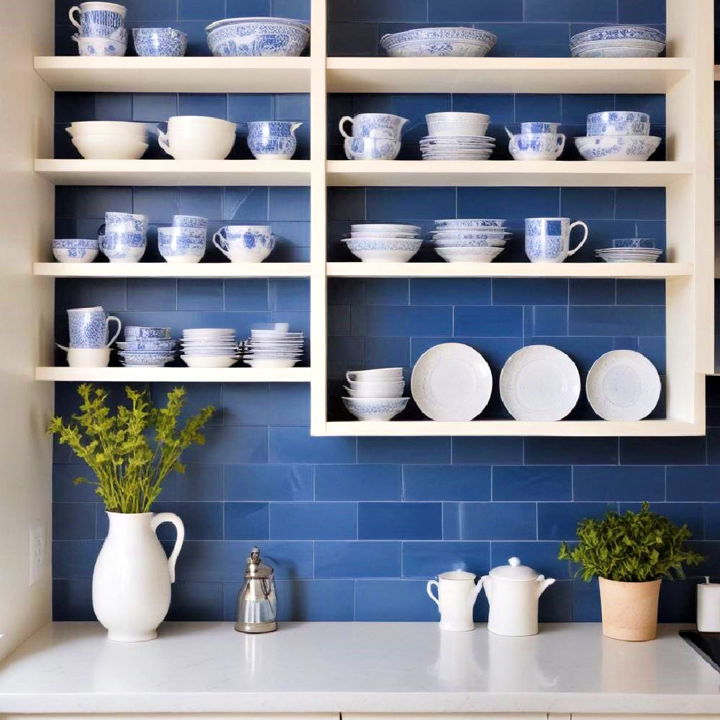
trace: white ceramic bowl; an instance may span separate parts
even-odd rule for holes
[[[65,130],[73,137],[78,137],[88,135],[103,135],[130,136],[140,140],[145,140],[147,133],[147,129],[145,124],[141,122],[119,121],[78,121],[73,123]]]
[[[468,218],[461,218],[457,219],[439,219],[434,221],[438,230],[474,229],[483,230],[503,230],[507,222],[505,219],[490,219]]]
[[[84,159],[140,159],[148,148],[148,144],[132,137],[112,135],[93,135],[91,136],[80,136],[72,138],[72,143]]]
[[[270,369],[289,368],[295,366],[300,359],[292,358],[271,358],[243,359],[243,362],[252,367]]]
[[[93,57],[110,56],[125,56],[128,43],[121,41],[106,37],[88,37],[75,34],[71,37],[78,45],[78,51],[80,56],[89,56]]]
[[[237,361],[236,357],[228,356],[198,355],[181,355],[181,359],[185,362],[188,367],[193,368],[228,368],[233,366]]]
[[[422,238],[415,239],[407,238],[384,238],[358,239],[353,238],[344,240],[352,254],[364,261],[385,262],[407,262],[417,253],[422,243]]]
[[[422,228],[419,226],[404,224],[366,224],[355,224],[351,225],[351,233],[374,234],[388,235],[405,234],[415,234],[420,232]]]
[[[357,380],[353,381],[348,381],[349,387],[344,387],[350,397],[359,398],[397,398],[402,396],[405,385],[404,380]]]
[[[646,161],[657,150],[662,138],[655,136],[592,136],[576,137],[575,142],[579,152],[585,160],[594,161]]]
[[[434,137],[457,136],[485,136],[490,122],[490,116],[482,113],[464,112],[439,112],[425,115],[429,135]]]
[[[506,244],[506,240],[498,240],[475,237],[453,237],[448,238],[435,238],[433,242],[436,248],[449,248],[464,247],[468,248],[477,247],[485,247],[504,248]]]
[[[403,367],[394,367],[392,368],[377,368],[362,370],[351,370],[346,372],[346,379],[349,383],[362,382],[393,381],[398,381],[403,379]]]
[[[451,263],[458,262],[487,263],[491,262],[502,252],[503,248],[477,247],[436,247],[435,251],[444,260]]]
[[[363,398],[343,397],[342,400],[347,410],[360,421],[388,421],[404,410],[410,398]]]

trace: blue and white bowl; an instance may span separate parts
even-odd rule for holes
[[[658,29],[650,27],[635,25],[616,25],[614,26],[606,26],[594,28],[573,35],[570,40],[570,47],[574,48],[585,43],[592,42],[621,41],[637,41],[635,40],[655,42],[664,44],[666,39],[664,32]]]
[[[343,403],[348,411],[360,421],[388,421],[404,410],[410,398],[405,397],[395,398],[371,398],[349,397],[342,397]]]
[[[75,34],[72,37],[73,41],[77,43],[79,56],[107,56],[112,57],[125,55],[127,47],[126,42],[110,38],[102,37],[86,37]]]
[[[618,239],[612,239],[611,244],[613,248],[632,248],[655,249],[656,245],[656,240],[653,238],[620,238]]]
[[[167,57],[180,57],[185,55],[187,47],[187,34],[181,31],[170,27],[166,28],[133,28],[133,38],[135,50],[138,56]]]
[[[650,117],[647,113],[634,111],[605,111],[587,115],[587,136],[608,135],[616,136],[621,135],[649,135],[650,129]]]
[[[402,141],[384,138],[358,137],[351,137],[344,140],[344,148],[347,158],[353,160],[394,160],[400,152]]]
[[[105,229],[117,232],[147,233],[149,225],[149,220],[147,216],[143,214],[138,214],[110,211],[105,213]]]
[[[208,223],[208,219],[202,216],[182,215],[177,214],[173,216],[173,221],[172,223],[174,227],[194,228],[195,229],[207,230]]]
[[[162,339],[166,340],[171,338],[171,328],[167,327],[147,326],[125,326],[124,331],[124,335],[127,340],[142,338],[143,339]]]
[[[557,134],[560,124],[555,122],[523,122],[521,125],[521,134]]]
[[[628,136],[588,136],[575,138],[575,142],[579,152],[585,160],[604,161],[646,161],[657,149],[662,139],[657,136]]]
[[[296,129],[300,127],[303,123],[287,121],[276,121],[258,121],[248,122],[248,146],[255,158],[269,160],[283,160],[292,158],[297,148],[297,142],[294,134]]]
[[[145,252],[147,243],[145,234],[129,232],[124,233],[111,231],[99,236],[99,247],[103,254],[112,262],[137,262],[141,259]]]
[[[486,55],[496,43],[497,38],[494,34],[484,30],[465,27],[435,27],[433,28],[419,28],[402,32],[384,35],[379,42],[381,46],[389,56],[398,57],[444,56],[451,57],[480,57]]]
[[[268,17],[257,17],[253,18],[235,18],[218,21],[206,27],[208,45],[213,55],[221,57],[250,56],[299,56],[308,44],[310,33],[309,27],[299,21]]]
[[[507,222],[505,219],[482,219],[461,218],[457,219],[439,219],[434,221],[438,229],[468,229],[470,228],[480,230],[503,230]]]
[[[123,365],[129,366],[162,367],[174,359],[175,355],[162,352],[141,352],[119,351],[118,354]]]
[[[524,133],[511,136],[509,143],[509,150],[514,160],[540,160],[544,161],[555,160],[562,154],[566,139],[564,134],[546,133]]]
[[[136,351],[162,352],[167,354],[175,348],[177,342],[173,339],[158,339],[139,338],[135,339],[117,342],[117,346],[122,350],[131,352]]]
[[[52,239],[52,249],[53,255],[58,262],[67,263],[88,263],[93,261],[97,257],[99,250],[99,244],[97,238],[80,238],[66,239]]]
[[[162,227],[158,229],[158,249],[163,258],[170,263],[198,263],[205,254],[206,246],[206,231],[200,230],[201,235],[197,236],[198,230],[193,228]]]
[[[422,244],[422,238],[387,238],[379,237],[365,239],[351,238],[344,240],[350,252],[361,260],[367,262],[383,262],[400,263],[409,261],[418,251]]]

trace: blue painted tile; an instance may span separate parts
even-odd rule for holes
[[[452,464],[473,464],[504,465],[520,463],[523,461],[523,438],[491,438],[459,437],[453,438],[452,447]]]
[[[228,120],[232,122],[241,123],[252,121],[273,119],[273,96],[268,94],[232,94],[228,96]]]
[[[81,282],[65,279],[57,279],[55,289],[55,301],[56,311],[69,308],[101,305],[108,311],[124,310],[126,306],[126,286],[124,280],[106,279],[86,279]]]
[[[364,338],[364,366],[369,368],[372,367],[394,367],[398,366],[407,367],[410,363],[410,338],[395,338],[383,337],[381,338]]]
[[[515,96],[508,94],[454,94],[451,96],[452,104],[450,110],[468,112],[481,112],[490,115],[493,123],[490,127],[490,135],[496,125],[514,122]],[[466,188],[457,188],[458,202],[458,217],[473,217],[476,215],[465,215],[467,198],[462,201]],[[499,131],[495,135],[502,137]],[[534,194],[530,190],[529,198]],[[445,217],[453,217],[456,215],[449,215]],[[485,26],[488,30],[493,31],[489,27]],[[495,47],[492,53],[495,54]]]
[[[174,473],[170,475],[169,480],[164,487],[160,499],[164,500],[169,499],[181,501],[221,501],[223,497],[222,474],[222,466],[218,464],[214,465],[195,463],[185,463],[185,473]]]
[[[532,503],[512,502],[513,503],[494,502],[490,503],[465,503],[461,505],[461,535],[464,540],[524,540],[536,538],[536,505]]]
[[[413,503],[405,502],[401,503],[381,502],[370,503],[360,502],[358,506],[358,538],[363,539],[442,539],[442,509],[440,503]]]
[[[96,538],[96,502],[76,502],[62,503],[54,502],[52,510],[52,540],[91,540]]]
[[[443,540],[459,540],[461,535],[460,528],[460,503],[444,502],[442,504],[443,532]]]
[[[455,217],[455,188],[424,188],[420,190],[416,188],[375,188],[367,187],[366,192],[366,199],[367,207],[365,221],[373,223],[414,221],[422,219],[430,220]]]
[[[399,305],[404,306],[409,304],[409,281],[405,279],[395,278],[382,278],[369,280],[365,282],[365,303],[369,305],[376,305],[380,306],[391,305]]]
[[[271,427],[269,431],[269,461],[273,463],[347,463],[356,461],[356,439],[340,437],[336,438],[311,437],[307,427]]]
[[[234,311],[255,310],[264,310],[269,309],[269,291],[268,280],[261,278],[250,278],[246,279],[232,279],[224,281],[225,295],[225,309]]]
[[[612,188],[562,188],[560,210],[563,216],[582,220],[587,223],[594,219],[613,219],[615,215],[615,198],[616,190]]]
[[[576,622],[598,622],[601,620],[600,599],[597,578],[587,582],[577,579],[573,581],[573,620]]]
[[[561,104],[560,95],[554,94],[535,94],[529,93],[515,95],[515,105],[516,131],[520,131],[519,123],[533,120],[534,119],[546,118],[546,121],[555,122],[559,122],[561,115]]]
[[[206,442],[204,446],[193,446],[187,450],[183,458],[189,462],[223,463],[234,464],[266,462],[268,458],[268,432],[266,427],[212,427],[205,430]]]
[[[466,306],[479,305],[489,305],[491,296],[491,283],[489,279],[469,278],[416,278],[410,280],[410,305],[462,305]]]
[[[428,20],[432,22],[477,22],[492,21],[499,22],[522,21],[523,17],[523,0],[512,0],[500,3],[478,3],[471,0],[428,0]]]
[[[178,95],[178,114],[183,115],[199,115],[213,117],[224,120],[227,119],[228,113],[227,107],[228,101],[228,95],[224,94],[197,94],[189,93]]]
[[[532,331],[535,336],[542,336],[567,335],[568,329],[568,315],[567,306],[549,306],[537,306],[532,308]]]
[[[211,220],[220,220],[222,217],[222,210],[223,188],[193,187],[180,187],[178,203],[178,213],[183,214],[196,215],[207,218]]]
[[[95,109],[95,120],[104,120],[127,121],[132,120],[132,97],[130,94],[118,93],[94,93]]]
[[[401,542],[382,542],[343,541],[339,542],[314,542],[314,561],[315,577],[324,578],[356,578],[399,577],[401,572]]]
[[[390,4],[380,0],[368,0],[360,4],[350,0],[336,0],[330,5],[328,19],[332,21],[352,21],[421,22],[427,20],[427,8],[425,0],[399,0]]]
[[[268,187],[234,187],[224,189],[222,219],[231,224],[241,224],[261,222],[268,220]]]
[[[272,16],[270,0],[226,0],[228,17],[245,16],[267,17]],[[295,17],[293,14],[288,17]]]
[[[55,579],[66,579],[91,578],[98,553],[102,543],[98,540],[78,540],[60,541],[56,540],[52,542],[53,564],[53,575]]]
[[[492,501],[505,500],[511,501],[522,500],[572,500],[572,481],[571,468],[567,466],[541,466],[537,467],[511,466],[493,468],[492,480]]]
[[[273,187],[269,189],[269,219],[281,221],[285,220],[294,221],[310,221],[310,216],[309,212],[310,204],[310,197],[309,188],[299,187]]]
[[[548,577],[552,577],[560,579],[567,579],[571,577],[571,569],[568,561],[558,560],[558,543],[554,541],[534,541],[494,541],[490,543],[491,549],[491,559],[490,566],[494,567],[508,563],[510,557],[519,557],[523,565],[529,566]]]
[[[703,517],[703,537],[708,540],[720,540],[720,503],[703,503],[702,507]]]
[[[278,618],[279,622],[292,621],[328,622],[333,621],[352,621],[354,612],[354,582],[347,580],[281,580],[276,583],[278,599]],[[234,608],[228,619],[234,619]]]
[[[128,278],[127,283],[127,309],[133,311],[173,311],[177,309],[177,281],[170,279],[162,279]]]
[[[76,463],[61,463],[57,452],[53,452],[52,479],[52,495],[53,503],[75,503],[86,502],[91,503],[99,501],[99,497],[95,493],[95,487],[89,483],[75,484],[75,479],[82,476],[89,480],[94,477],[85,464]],[[60,412],[60,408],[56,402],[57,411]]]
[[[597,466],[575,467],[573,473],[573,498],[577,501],[656,501],[665,499],[665,468],[661,466],[624,466]]]
[[[454,337],[523,337],[523,316],[522,307],[508,307],[456,307],[454,311]],[[428,328],[427,334],[437,334]]]
[[[663,305],[665,302],[665,282],[661,280],[656,281],[652,280],[617,280],[617,303],[625,305]]]
[[[53,621],[95,621],[96,618],[92,608],[92,596],[91,579],[74,579],[70,580],[54,579],[52,584],[53,616]]]
[[[351,465],[319,465],[315,470],[315,499],[330,501],[357,501],[400,500],[402,493],[402,481],[401,466],[397,465],[367,464]]]
[[[663,464],[674,465],[698,465],[704,463],[706,458],[705,445],[705,438],[697,437],[673,438],[671,443],[665,439],[649,437],[645,438],[620,438],[620,460],[622,464],[653,465]]]
[[[415,541],[402,543],[402,557],[403,577],[416,577],[425,578],[432,577],[452,569],[463,569],[480,576],[487,573],[491,567],[490,560],[490,542],[433,542]]]
[[[556,23],[544,22],[542,26],[542,32],[537,32],[537,26],[533,23],[518,23],[504,24],[483,23],[483,28],[498,34],[498,41],[493,49],[492,54],[499,57],[519,56],[528,57],[565,57],[568,53],[568,27],[566,23]]]
[[[379,306],[364,306],[359,308],[353,307],[353,334],[404,337],[415,335],[430,334],[440,336],[451,336],[453,327],[452,309],[445,307]]]
[[[225,518],[225,538],[230,540],[253,539],[265,539],[269,537],[269,507],[267,503],[245,502],[225,502],[224,506]]]
[[[219,502],[156,502],[153,507],[154,512],[170,512],[179,515],[183,521],[187,540],[220,540],[223,536],[223,504]],[[161,540],[175,542],[176,532],[172,524],[165,523],[158,528],[158,536]]]
[[[178,19],[183,20],[210,20],[219,18],[224,16],[225,10],[225,0],[178,0]]]
[[[517,226],[524,228],[524,217],[556,216],[560,209],[560,192],[558,188],[457,188],[457,217],[493,217],[522,219],[522,224]]]
[[[354,539],[358,537],[357,504],[350,503],[295,502],[291,503],[275,502],[270,505],[270,535],[272,539],[291,540],[316,539]]]
[[[133,110],[132,121],[146,122],[155,124],[160,123],[165,123],[169,117],[173,116],[178,114],[178,106],[177,95],[173,94],[145,93],[133,94]]]
[[[490,467],[469,465],[459,466],[443,466],[403,465],[403,479],[404,499],[421,501],[434,500],[458,501],[483,500],[490,500]]]
[[[223,310],[224,289],[222,280],[202,280],[198,279],[190,280],[178,279],[177,284],[177,309],[181,311],[219,311]],[[266,309],[262,307],[258,308],[242,308],[245,309]],[[235,307],[231,309],[241,309]]]
[[[605,94],[575,94],[571,95],[562,95],[562,122],[565,126],[569,125],[586,126],[587,115],[591,113],[610,109],[614,109],[614,96]]]
[[[664,502],[650,503],[650,509],[655,512],[665,516],[678,525],[686,525],[692,534],[693,539],[704,539],[704,526],[703,505],[700,503],[694,503],[682,502],[678,503]],[[623,513],[627,511],[639,512],[641,508],[641,503],[619,503],[619,512]]]
[[[55,93],[55,101],[54,106],[56,123],[68,123],[76,121],[95,120],[95,96],[88,93]]]
[[[222,385],[214,383],[203,383],[201,384],[193,384],[186,386],[186,393],[180,417],[181,421],[185,421],[192,414],[209,405],[214,407],[215,411],[209,422],[209,426],[220,424],[220,413]],[[150,387],[151,397],[154,404],[165,406],[168,395],[175,385],[170,383],[153,383]]]
[[[525,8],[524,21],[554,21],[598,23],[611,23],[617,20],[617,0],[595,0],[591,2],[577,2],[577,0],[525,0]]]
[[[608,508],[617,509],[616,504],[581,502],[566,503],[544,502],[537,505],[538,540],[572,540],[576,539],[577,524],[584,518],[589,517],[599,518],[603,517]]]
[[[269,394],[264,408],[268,424],[276,426],[280,425],[289,426],[306,426],[310,412],[310,389],[308,384],[302,383],[271,383],[269,387]]]
[[[663,582],[660,589],[659,622],[676,622],[691,623],[695,621],[696,613],[696,585],[700,579],[688,579]]]
[[[167,187],[134,187],[132,191],[133,203],[133,212],[148,215],[151,225],[170,225],[174,214],[178,213],[179,192],[177,188]]]
[[[624,306],[621,313],[614,306],[571,306],[569,310],[569,332],[573,335],[594,335],[603,336],[626,335],[665,335],[665,316],[664,307],[652,306]]]
[[[171,604],[167,618],[170,622],[176,620],[189,621],[221,621],[223,617],[223,588],[222,583],[192,582],[175,582],[172,587]]]
[[[224,500],[249,501],[313,500],[313,467],[308,465],[225,465],[224,470]]]
[[[388,621],[392,622],[437,621],[438,617],[437,607],[427,596],[425,592],[426,581],[404,580],[358,580],[355,584],[355,621]]]
[[[651,117],[652,124],[651,133],[664,135],[664,126],[666,121],[665,102],[665,96],[661,94],[644,94],[618,94],[616,97],[615,109],[620,110],[635,110],[648,113]],[[656,200],[655,207],[665,203],[660,199],[665,197],[663,188],[648,188],[648,190],[654,190]],[[656,154],[655,159],[659,159]]]
[[[720,501],[720,475],[716,466],[690,466],[675,467],[671,466],[667,468],[667,499],[678,501]]]
[[[572,279],[569,281],[570,293],[570,304],[575,305],[611,305],[615,304],[616,298],[616,281],[613,279],[583,280]]]
[[[441,464],[450,462],[450,438],[406,437],[359,437],[357,441],[357,460],[362,463],[408,463]]]
[[[564,279],[557,279],[553,278],[528,280],[524,278],[493,279],[492,284],[492,305],[555,305],[566,304],[568,300],[568,281]]]
[[[581,438],[548,438],[525,438],[525,451],[524,462],[529,465],[555,465],[560,464],[587,465],[616,464],[618,460],[618,442],[616,438],[585,437]]]
[[[666,212],[665,205],[665,193],[663,188],[619,188],[617,192],[616,207],[616,218],[663,220]]]
[[[625,24],[661,24],[665,23],[666,0],[618,0],[618,22]]]

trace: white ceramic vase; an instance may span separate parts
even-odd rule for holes
[[[130,514],[107,512],[109,520],[109,531],[95,564],[92,591],[94,611],[98,620],[108,631],[109,639],[121,642],[139,642],[154,639],[157,635],[157,628],[167,615],[171,597],[171,585],[175,580],[175,564],[184,540],[184,526],[180,518],[172,513],[144,513]],[[170,522],[176,526],[177,536],[172,553],[168,558],[155,533],[158,526],[165,522]]]

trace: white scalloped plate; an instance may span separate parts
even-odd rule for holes
[[[493,382],[490,367],[481,354],[469,346],[461,343],[444,343],[433,347],[420,356],[413,369],[411,380],[411,394],[419,408],[427,417],[437,421],[471,421],[485,409],[490,398]]]
[[[586,384],[586,394],[591,407],[601,418],[611,421],[638,421],[648,416],[657,405],[661,391],[661,382],[656,367],[643,354],[630,350],[614,350],[606,353],[596,360],[588,374]]]
[[[573,410],[579,398],[581,386],[580,376],[576,366],[569,356],[556,348],[545,345],[529,345],[517,351],[506,361],[500,376],[500,393],[502,401],[508,411],[518,421],[558,421],[565,417]]]

